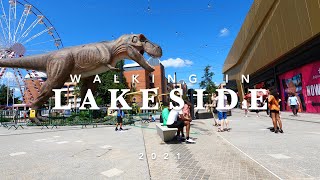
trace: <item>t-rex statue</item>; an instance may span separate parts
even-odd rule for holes
[[[0,59],[0,67],[25,68],[45,72],[47,73],[47,79],[41,87],[39,96],[31,103],[31,109],[40,109],[43,104],[54,94],[52,89],[59,89],[63,87],[64,83],[70,79],[70,74],[75,75],[81,75],[81,79],[83,83],[81,90],[81,99],[83,100],[85,94],[89,88],[94,92],[96,88],[93,82],[95,75],[104,72],[111,70],[118,70],[115,66],[118,61],[125,59],[132,59],[145,69],[150,72],[154,71],[153,67],[146,61],[143,55],[145,52],[152,57],[162,57],[162,51],[161,47],[151,42],[142,34],[131,34],[129,35],[123,35],[116,40],[112,41],[106,41],[67,48],[66,48],[45,54],[9,59]],[[40,115],[38,110],[37,114],[37,118],[31,119],[39,124]]]

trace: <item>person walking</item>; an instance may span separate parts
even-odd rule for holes
[[[118,125],[120,125],[120,129],[119,130],[122,131],[123,130],[122,127],[122,123],[124,115],[124,113],[122,109],[121,110],[122,106],[119,102],[117,112],[117,121],[115,131],[119,131],[118,130]]]
[[[226,107],[227,107],[228,101],[227,102],[227,97],[228,96],[224,95],[224,99],[223,106],[225,107],[219,107],[219,99],[217,100],[218,108],[217,106],[218,116],[220,127],[218,128],[218,132],[224,132],[226,129],[226,131],[230,131],[230,129],[228,127],[229,123],[227,119],[227,111],[228,111]],[[224,127],[225,124],[225,129]]]
[[[264,101],[263,103],[264,104],[262,105],[267,104],[267,108],[266,112],[269,117],[271,117],[270,111],[268,103],[268,97],[270,93],[269,89],[267,89],[267,96]]]
[[[282,121],[281,121],[279,113],[280,113],[279,99],[279,95],[277,91],[273,90],[271,93],[268,98],[269,107],[273,124],[273,129],[270,130],[273,131],[276,133],[281,132],[279,133],[283,133],[282,125]],[[279,125],[279,130],[278,128]]]
[[[296,97],[295,93],[291,93],[291,95],[288,99],[289,102],[288,102],[292,110],[294,116],[297,116],[299,104],[298,98]]]
[[[245,117],[247,117],[248,109],[248,103],[246,99],[244,98],[242,102],[242,109],[243,109],[245,113]]]
[[[257,108],[262,107],[262,102],[259,100],[257,100],[257,107],[259,107]],[[257,117],[260,117],[260,113],[259,115],[260,110],[259,109],[255,109],[254,111],[256,112]]]
[[[216,120],[217,112],[217,108],[216,110],[217,102],[217,98],[216,93],[213,93],[211,97],[211,102],[212,102],[210,106],[211,112],[213,116],[214,122],[214,126],[218,126],[217,119]]]

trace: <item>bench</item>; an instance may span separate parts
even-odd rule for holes
[[[162,124],[161,123],[157,123],[156,125],[157,133],[161,138],[164,142],[172,140],[175,136],[177,131],[177,128],[169,128],[166,126],[162,126]]]

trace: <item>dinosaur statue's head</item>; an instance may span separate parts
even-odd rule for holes
[[[119,43],[121,44],[122,48],[125,47],[126,53],[128,58],[133,60],[139,64],[142,67],[148,71],[152,72],[154,69],[146,60],[143,55],[146,53],[150,56],[154,58],[158,58],[162,56],[162,50],[160,46],[154,43],[153,43],[149,40],[142,34],[132,34],[128,35],[124,35],[119,38]]]

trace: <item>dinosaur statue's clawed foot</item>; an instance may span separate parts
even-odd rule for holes
[[[49,118],[48,117],[38,116],[37,115],[37,119],[41,122],[49,121]]]
[[[30,118],[30,120],[31,122],[37,124],[38,125],[42,124],[41,123],[39,119],[35,117],[36,118]]]
[[[36,115],[37,113],[36,117],[32,118],[30,118],[31,122],[36,124],[39,125],[42,123],[40,122],[44,122],[50,120],[46,117],[42,117],[37,111]]]

